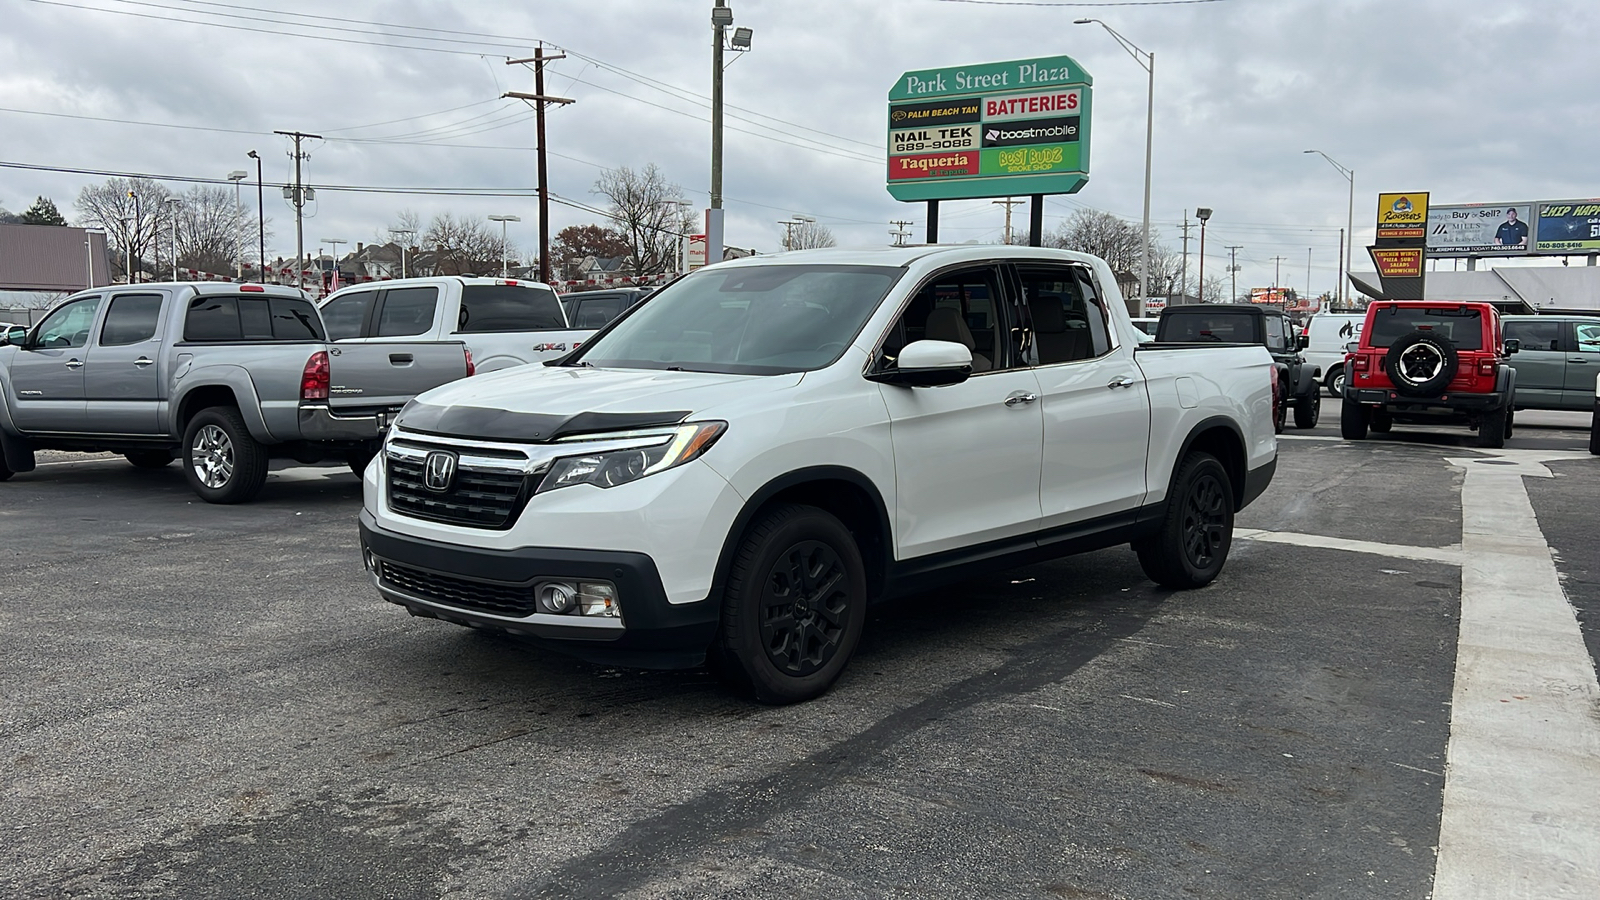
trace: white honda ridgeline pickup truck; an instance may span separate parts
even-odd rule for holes
[[[1273,361],[1262,346],[1139,343],[1105,262],[1083,254],[1019,247],[933,247],[870,251],[808,251],[717,264],[675,282],[557,362],[482,375],[426,392],[403,409],[364,478],[363,559],[381,595],[412,613],[541,639],[595,661],[646,666],[692,666],[708,659],[731,683],[769,704],[812,699],[833,684],[859,642],[869,602],[945,584],[971,573],[1131,542],[1148,577],[1169,588],[1199,588],[1217,577],[1229,553],[1235,512],[1264,492],[1276,467]]]

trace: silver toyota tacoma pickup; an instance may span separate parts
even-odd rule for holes
[[[390,417],[415,394],[473,373],[464,344],[432,341],[347,347],[330,344],[316,307],[294,288],[252,284],[168,283],[98,288],[66,298],[33,328],[11,327],[0,339],[0,481],[34,469],[36,449],[118,452],[140,468],[160,468],[180,459],[192,490],[209,503],[236,503],[251,500],[264,485],[270,458],[290,458],[306,463],[342,457],[359,475],[376,452]],[[329,390],[333,384],[350,385],[344,392]]]

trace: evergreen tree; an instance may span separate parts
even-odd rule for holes
[[[34,205],[24,212],[21,216],[22,223],[32,225],[65,226],[69,223],[61,214],[52,200],[39,195]]]

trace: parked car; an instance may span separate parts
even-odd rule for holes
[[[1166,308],[1162,311],[1156,337],[1159,342],[1223,342],[1261,344],[1272,355],[1279,376],[1274,401],[1274,422],[1277,433],[1284,430],[1289,410],[1293,408],[1296,428],[1314,428],[1320,417],[1321,394],[1318,385],[1321,370],[1305,361],[1299,352],[1304,343],[1293,324],[1281,308],[1255,304],[1193,304]]]
[[[653,290],[644,288],[622,289],[579,292],[563,295],[561,299],[569,320],[575,328],[599,329],[650,295]]]
[[[1319,313],[1309,318],[1304,333],[1306,341],[1302,354],[1306,361],[1322,371],[1322,383],[1330,396],[1341,397],[1346,373],[1345,365],[1346,345],[1358,340],[1365,321],[1365,313]]]
[[[286,457],[309,463],[342,456],[359,473],[377,450],[389,417],[418,392],[472,373],[471,364],[462,343],[388,343],[383,348],[393,366],[346,371],[353,360],[329,344],[315,306],[294,288],[202,282],[99,288],[67,297],[32,329],[12,328],[0,343],[0,451],[0,480],[35,469],[34,450],[116,451],[140,468],[161,468],[180,458],[190,486],[206,502],[233,503],[251,500],[264,485],[269,458]]]
[[[1169,588],[1196,588],[1217,578],[1229,551],[1235,513],[1266,489],[1277,462],[1272,423],[1273,362],[1261,347],[1138,344],[1108,265],[1089,255],[1037,248],[928,246],[874,251],[817,250],[724,262],[670,284],[572,355],[544,367],[479,376],[419,396],[390,429],[381,463],[367,471],[360,531],[364,561],[380,595],[417,615],[531,636],[592,659],[653,666],[690,666],[711,657],[722,676],[766,703],[815,698],[837,679],[861,637],[869,601],[952,583],[965,573],[1131,542],[1148,577]]]
[[[1479,447],[1502,448],[1513,427],[1513,406],[1518,392],[1519,374],[1508,362],[1508,356],[1519,351],[1516,340],[1503,341],[1499,313],[1489,303],[1437,301],[1413,302],[1380,301],[1369,306],[1361,336],[1351,356],[1341,415],[1341,433],[1348,440],[1364,439],[1369,431],[1385,433],[1397,422],[1429,424],[1463,424],[1477,432]]]
[[[1148,335],[1155,336],[1159,321],[1159,317],[1135,317],[1130,320],[1134,327]]]
[[[1600,372],[1600,317],[1542,316],[1503,316],[1501,320],[1505,339],[1518,341],[1519,350],[1513,364],[1517,377],[1515,409],[1586,410],[1590,407],[1596,377]]]
[[[593,333],[593,329],[572,329],[556,292],[542,283],[507,279],[446,276],[402,279],[351,286],[334,293],[320,304],[320,312],[339,351],[346,355],[357,354],[379,369],[386,364],[384,345],[394,342],[434,341],[466,344],[478,372],[488,372],[563,356]]]

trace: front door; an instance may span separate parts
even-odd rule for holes
[[[56,308],[37,326],[27,346],[18,349],[11,363],[12,407],[16,424],[25,433],[65,432],[78,434],[86,428],[84,379],[83,372],[87,346],[101,297],[91,296],[69,301]]]
[[[880,385],[889,416],[896,474],[895,534],[897,559],[903,560],[1028,534],[1038,529],[1042,425],[1037,382],[1031,370],[1016,364],[1008,342],[998,268],[983,266],[942,274],[924,284],[885,338],[877,365],[891,364],[901,348],[913,341],[927,339],[960,342],[973,352],[974,374],[962,384],[925,388]]]
[[[1145,475],[1150,409],[1143,375],[1129,349],[1117,346],[1107,311],[1088,268],[1072,264],[1019,264],[1017,271],[1030,320],[1027,354],[1040,385],[1043,426],[1043,459],[1041,483],[1041,528],[1047,530],[1133,510],[1142,504],[1147,490]]]
[[[83,371],[88,418],[97,433],[149,436],[161,433],[158,408],[161,399],[160,332],[164,294],[152,292],[115,294],[111,296],[96,338],[88,350]]]

